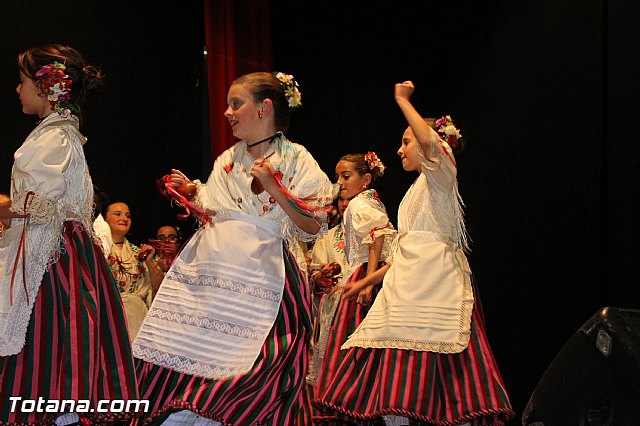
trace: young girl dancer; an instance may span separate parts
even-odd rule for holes
[[[134,370],[124,313],[118,290],[102,251],[92,237],[93,187],[83,149],[86,139],[80,132],[80,108],[86,94],[100,82],[102,75],[97,69],[87,64],[79,52],[68,46],[48,45],[30,49],[19,55],[20,82],[17,88],[24,114],[39,115],[38,124],[15,154],[10,199],[0,203],[0,218],[7,228],[0,238],[0,391],[3,401],[0,405],[0,424],[29,424],[44,425],[77,423],[80,419],[76,411],[82,411],[86,421],[97,422],[116,419],[116,413],[99,413],[97,404],[102,400],[128,400],[137,398]],[[89,400],[92,406],[74,410],[70,404],[60,411],[72,411],[60,416],[55,402]],[[44,400],[46,409],[30,409],[19,400],[15,406],[9,402],[9,397],[21,398],[24,402]]]
[[[390,242],[395,238],[395,231],[389,220],[384,206],[375,190],[368,187],[383,175],[385,166],[372,151],[366,154],[352,154],[343,156],[336,166],[337,181],[340,186],[339,197],[350,200],[343,217],[344,229],[345,251],[348,262],[348,270],[344,271],[349,278],[348,282],[356,281],[375,272],[386,260],[390,251]],[[379,288],[373,285],[361,287],[355,299],[340,299],[341,287],[323,297],[319,309],[323,316],[319,321],[320,327],[318,340],[314,348],[309,381],[314,390],[314,403],[323,403],[323,390],[334,378],[345,352],[340,350],[347,337],[352,333],[364,318]],[[317,412],[314,416],[314,423],[330,423],[334,419]]]
[[[133,345],[141,396],[150,400],[151,408],[146,419],[149,423],[166,421],[170,424],[279,425],[310,424],[310,403],[305,384],[311,325],[310,290],[286,241],[310,241],[326,230],[324,207],[333,199],[333,185],[306,148],[288,140],[284,134],[288,127],[291,108],[299,105],[298,85],[291,75],[260,72],[244,75],[233,82],[228,92],[226,116],[234,134],[240,141],[217,158],[206,184],[198,182],[194,202],[212,222],[200,228],[183,248],[167,273]],[[177,188],[188,179],[175,169],[170,178]]]
[[[409,125],[404,133],[399,151],[404,170],[421,173],[401,202],[398,215],[398,239],[392,263],[360,281],[348,284],[343,293],[343,298],[355,298],[360,289],[384,279],[382,289],[367,316],[343,347],[348,351],[332,382],[323,391],[323,408],[343,414],[359,424],[374,423],[382,417],[388,425],[500,425],[514,416],[497,366],[488,343],[479,306],[474,300],[470,269],[464,253],[467,243],[456,177],[456,164],[452,148],[461,143],[461,135],[448,116],[435,123],[445,139],[441,139],[414,108],[409,99],[415,87],[408,81],[395,86],[395,98]]]

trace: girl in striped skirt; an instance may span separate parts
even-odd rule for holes
[[[414,88],[410,81],[395,85],[395,98],[409,124],[398,151],[404,170],[421,172],[401,203],[398,214],[398,236],[391,264],[345,288],[343,298],[355,297],[361,287],[384,280],[381,290],[367,316],[343,346],[347,352],[332,382],[324,389],[322,410],[335,413],[348,424],[425,425],[501,425],[514,415],[499,371],[489,346],[479,305],[474,297],[470,271],[464,251],[468,247],[456,177],[456,165],[452,150],[461,146],[461,135],[448,116],[437,121],[435,126],[442,137],[419,115],[409,100]]]
[[[369,187],[373,182],[382,176],[385,167],[373,151],[366,154],[351,154],[343,156],[336,166],[337,181],[340,186],[339,196],[350,201],[343,215],[345,253],[349,266],[344,273],[348,278],[347,282],[357,281],[364,277],[373,273],[385,262],[390,251],[390,243],[395,235],[395,231],[388,218],[385,207],[379,198],[377,192]],[[362,288],[355,299],[341,299],[342,286],[339,286],[323,296],[320,302],[318,324],[317,341],[314,346],[311,369],[308,379],[313,388],[314,404],[323,404],[323,393],[328,384],[332,382],[342,361],[345,352],[339,349],[364,318],[380,286],[371,286]],[[314,414],[314,423],[332,423],[333,416],[319,412]]]
[[[300,104],[299,87],[291,75],[259,72],[242,76],[233,82],[228,92],[226,116],[234,134],[240,141],[218,156],[207,183],[193,182],[197,189],[192,203],[204,223],[182,249],[165,276],[133,345],[141,397],[150,401],[150,410],[139,422],[149,424],[221,424],[227,426],[277,425],[282,426],[309,425],[311,402],[305,386],[311,325],[311,299],[310,288],[286,242],[309,241],[327,230],[325,206],[333,200],[333,185],[304,146],[290,142],[283,133],[288,127],[290,108]],[[176,188],[192,186],[181,172],[173,170],[170,180]]]
[[[101,250],[92,237],[93,188],[83,149],[86,140],[79,130],[80,105],[86,92],[100,82],[101,72],[87,64],[77,51],[67,46],[51,45],[28,50],[19,56],[20,83],[17,88],[24,114],[37,114],[41,120],[16,153],[12,173],[11,196],[0,202],[1,235],[0,244],[0,424],[60,425],[78,423],[81,419],[97,423],[128,419],[136,412],[110,413],[104,405],[99,405],[100,400],[136,400],[137,395],[133,362],[124,313],[117,288]]]

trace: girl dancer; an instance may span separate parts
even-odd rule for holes
[[[348,277],[347,285],[373,273],[385,262],[390,251],[390,243],[395,236],[395,231],[389,220],[384,206],[375,190],[368,187],[383,175],[385,167],[373,151],[366,154],[352,154],[343,156],[336,166],[337,181],[340,186],[339,197],[350,200],[343,217],[344,228],[345,252],[349,266],[345,272]],[[356,299],[340,299],[342,287],[338,287],[335,291],[324,295],[320,303],[319,336],[313,352],[311,372],[309,378],[314,390],[314,403],[321,403],[325,400],[322,395],[326,387],[333,379],[345,353],[339,349],[348,337],[356,328],[364,318],[380,286],[361,286]],[[327,423],[333,421],[332,416],[326,416],[321,413],[314,413],[314,423]]]
[[[488,343],[479,306],[474,300],[470,269],[464,253],[467,242],[456,178],[456,163],[452,151],[461,145],[461,135],[448,116],[437,121],[436,125],[444,140],[427,123],[409,101],[415,86],[409,81],[395,85],[395,98],[409,125],[404,134],[399,152],[404,170],[421,173],[401,202],[398,217],[398,238],[392,264],[344,289],[343,298],[355,297],[361,287],[384,280],[381,291],[363,323],[342,347],[348,351],[332,383],[328,385],[323,394],[323,408],[340,413],[358,423],[376,423],[382,415],[387,425],[502,425],[508,419],[514,416],[497,366]]]

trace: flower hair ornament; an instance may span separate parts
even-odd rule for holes
[[[386,167],[374,152],[371,151],[366,153],[364,157],[369,169],[375,178],[379,178],[383,176]]]
[[[285,96],[288,102],[289,109],[293,109],[301,106],[301,93],[299,90],[299,86],[293,75],[287,74],[280,72],[273,72],[274,76],[279,80],[284,91]]]
[[[78,114],[81,108],[76,104],[70,102],[70,98],[71,86],[73,82],[65,72],[67,66],[55,60],[52,64],[45,65],[36,72],[35,77],[42,91],[42,97],[46,96],[50,103],[53,110],[63,116],[68,117],[71,113]]]
[[[436,120],[435,127],[437,132],[443,140],[449,144],[453,151],[455,151],[461,146],[461,142],[462,136],[458,128],[454,123],[450,115],[446,115]]]

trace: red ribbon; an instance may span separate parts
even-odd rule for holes
[[[447,143],[441,138],[439,138],[439,140],[441,147],[445,154],[450,160],[455,168],[457,169],[457,165],[454,159],[449,153],[445,146],[444,147],[444,143]]]
[[[160,193],[172,199],[181,207],[186,211],[182,214],[178,214],[178,218],[181,220],[185,220],[192,214],[197,218],[202,225],[212,222],[211,219],[207,212],[194,205],[191,201],[176,191],[171,182],[170,175],[166,175],[158,180],[159,185],[158,186]]]
[[[381,230],[385,229],[390,228],[391,225],[389,221],[385,226],[381,227],[374,227],[370,232],[370,236],[374,242],[376,238],[375,236],[375,232]]]
[[[27,209],[30,200],[35,194],[32,190],[26,193],[23,209],[24,223],[16,257],[13,268],[10,289],[10,304],[13,305],[13,287],[17,268],[21,253],[22,255],[22,267],[23,283],[27,304],[29,304],[28,292],[26,282],[26,234],[29,221],[27,214]]]
[[[269,172],[276,184],[292,206],[301,213],[306,216],[313,218],[318,223],[318,218],[315,214],[323,212],[328,214],[333,207],[331,204],[316,206],[311,205],[306,201],[317,201],[317,198],[309,197],[300,198],[290,192],[282,182],[283,174],[279,171],[271,171],[271,168]],[[260,165],[264,164],[275,152],[275,151],[263,158]],[[260,193],[263,189],[262,187]]]
[[[168,249],[164,248],[164,242],[160,240],[156,239],[149,239],[148,244],[153,247],[157,255],[167,258],[169,260],[169,264],[172,264],[176,256],[176,253]],[[147,255],[142,256],[138,255],[138,260],[143,261],[146,259]]]

